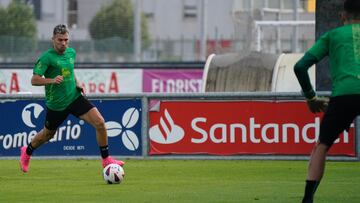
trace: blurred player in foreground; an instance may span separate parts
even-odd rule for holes
[[[323,176],[324,172],[327,153],[341,132],[348,130],[355,117],[360,114],[360,17],[360,0],[344,0],[344,9],[341,16],[344,25],[329,31],[320,37],[317,41],[296,64],[294,68],[295,73],[298,79],[305,97],[306,97],[308,106],[311,112],[315,113],[324,111],[325,113],[320,126],[320,131],[319,140],[313,149],[310,158],[304,196],[302,202],[305,203],[312,203],[317,188]],[[312,65],[322,60],[325,56],[329,56],[330,64],[330,71],[332,82],[332,92],[330,100],[317,97],[311,85],[307,71]]]
[[[124,162],[116,160],[109,156],[108,145],[108,138],[106,129],[104,119],[96,107],[82,95],[82,88],[76,79],[74,72],[74,65],[76,53],[73,48],[68,47],[69,39],[69,31],[65,25],[59,24],[53,30],[53,38],[52,36],[53,47],[44,52],[37,61],[34,67],[31,82],[33,86],[45,86],[46,118],[44,127],[32,140],[28,146],[21,147],[20,164],[20,169],[24,172],[28,172],[30,160],[33,151],[49,140],[54,136],[56,131],[66,118],[71,114],[91,124],[96,130],[96,138],[99,146],[102,159],[102,166],[104,167],[111,163],[115,163],[123,166]]]

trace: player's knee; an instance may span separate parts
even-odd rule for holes
[[[105,121],[104,120],[102,117],[100,117],[96,119],[94,123],[94,127],[98,130],[104,130],[106,129],[105,125]]]
[[[324,142],[319,142],[316,144],[316,148],[323,151],[327,152],[331,147],[331,144],[323,143]]]

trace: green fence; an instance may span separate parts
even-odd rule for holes
[[[134,51],[133,42],[116,37],[100,40],[72,40],[69,45],[77,50],[77,62],[87,62],[91,63],[98,62],[134,62]],[[141,53],[141,62],[180,62],[201,61],[199,39],[192,39],[167,40],[153,39],[147,44],[142,46]],[[27,62],[34,62],[41,53],[51,47],[52,43],[50,39],[45,41],[39,41],[35,39],[14,37],[10,36],[0,36],[1,45],[0,48],[0,62],[8,62],[12,63]],[[209,39],[207,45],[207,55],[214,53],[218,54],[234,52],[238,52],[249,49],[245,39],[239,40],[213,40]],[[299,42],[302,51],[306,50],[312,42],[311,40],[302,39]],[[265,40],[266,47],[272,47],[278,41],[274,38]],[[284,49],[290,46],[292,40],[283,40]],[[274,51],[270,48],[262,51],[270,53]]]

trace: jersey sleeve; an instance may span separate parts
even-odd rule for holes
[[[46,55],[42,55],[36,62],[34,66],[33,73],[34,74],[42,76],[44,75],[46,71],[49,66],[48,57],[47,59]]]
[[[307,99],[310,99],[317,95],[315,91],[311,84],[308,72],[308,70],[310,67],[318,62],[318,60],[315,56],[311,55],[313,54],[305,53],[305,55],[295,64],[294,69],[295,74],[299,82],[302,89],[302,91],[304,95]]]
[[[76,57],[76,50],[73,48],[69,47],[68,50],[69,53],[71,53],[75,61]]]
[[[318,61],[319,61],[329,54],[329,32],[327,32],[319,38],[316,42],[307,52],[307,53],[311,54],[311,55],[316,57]]]

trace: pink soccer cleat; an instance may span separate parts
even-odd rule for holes
[[[116,160],[114,159],[110,156],[106,157],[108,158],[102,159],[102,165],[104,169],[107,165],[112,164],[117,164],[121,166],[122,166],[126,163],[120,160]]]
[[[20,160],[19,162],[21,171],[25,172],[24,173],[28,172],[29,168],[29,165],[31,156],[29,156],[26,152],[27,147],[26,146],[22,146],[24,147],[21,147],[20,152],[21,150]]]

